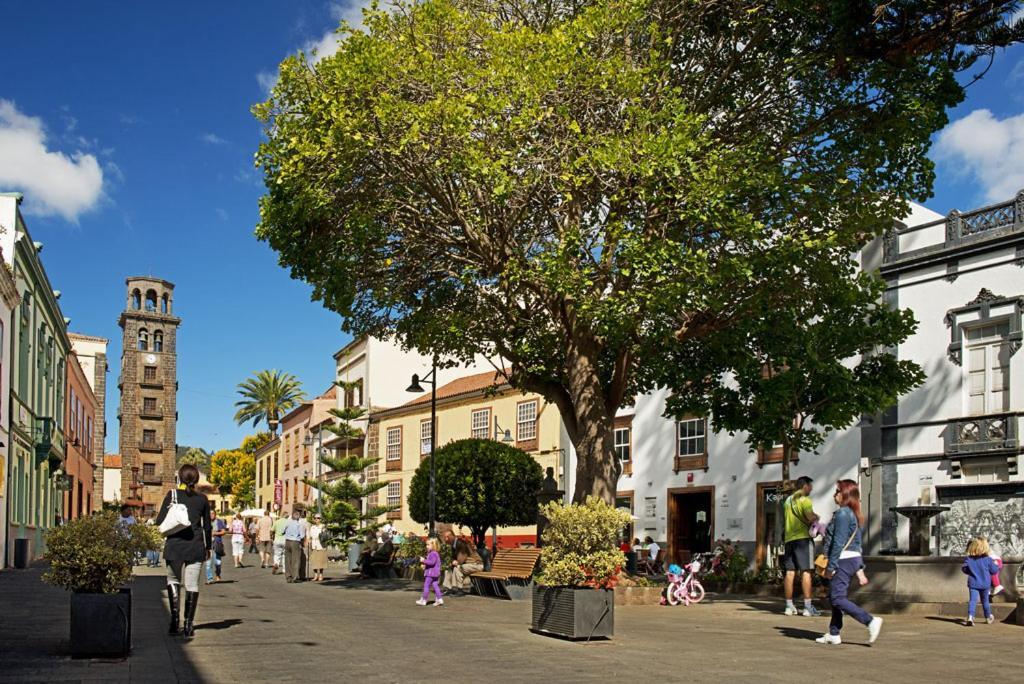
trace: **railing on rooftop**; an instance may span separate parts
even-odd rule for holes
[[[884,237],[883,248],[883,259],[886,264],[908,257],[937,251],[950,247],[982,240],[999,235],[1024,231],[1024,190],[1020,190],[1014,198],[1004,202],[987,206],[965,213],[953,210],[944,219],[923,224],[887,231]],[[944,242],[906,251],[900,249],[900,236],[933,227],[945,224],[945,238]]]

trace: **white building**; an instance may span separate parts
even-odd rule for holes
[[[103,490],[102,501],[105,503],[120,503],[121,497],[121,474],[122,462],[120,454],[106,454],[103,458]]]
[[[879,268],[888,285],[886,302],[913,311],[919,324],[917,332],[895,351],[899,358],[916,360],[929,376],[927,382],[863,429],[865,443],[863,488],[869,493],[871,527],[875,533],[871,550],[907,549],[909,522],[891,511],[892,507],[935,503],[951,507],[931,524],[931,547],[943,555],[962,555],[969,536],[985,534],[996,551],[1007,556],[1024,556],[1024,479],[1019,469],[1021,417],[1024,412],[1024,356],[1018,353],[1023,342],[1022,317],[1024,310],[1024,190],[1008,201],[962,214],[924,216],[889,233],[880,248],[865,252],[865,267]]]

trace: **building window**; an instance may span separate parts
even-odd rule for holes
[[[344,389],[344,408],[363,407],[363,380],[360,378]]]
[[[471,412],[471,437],[477,439],[486,439],[490,437],[490,425],[491,421],[490,414],[490,409],[478,409]]]
[[[402,517],[401,510],[402,501],[401,490],[401,481],[393,481],[388,483],[387,490],[386,505],[390,508],[395,508],[395,510],[389,511],[386,516],[390,519],[398,519]]]
[[[401,469],[402,443],[402,430],[400,426],[388,428],[386,432],[386,455],[387,469],[392,470]]]
[[[155,477],[156,467],[156,463],[143,463],[143,479],[145,480],[152,481]]]
[[[631,427],[623,427],[614,429],[614,449],[619,461],[624,467],[631,462]]]
[[[77,400],[75,388],[71,386],[70,391],[69,405],[70,403],[70,419],[69,424],[70,430],[73,434],[77,430],[78,422]]]
[[[154,366],[144,366],[144,380],[149,382],[156,381],[157,377],[157,368]]]
[[[420,426],[420,450],[421,456],[427,455],[431,452],[432,434],[431,423],[429,419],[421,421]]]
[[[524,402],[517,404],[517,442],[536,442],[537,436],[537,417],[538,403],[536,399],[531,401]]]
[[[144,406],[143,410],[145,414],[150,415],[155,414],[157,410],[156,403],[156,398],[148,397],[144,399]]]
[[[163,352],[163,335],[162,331],[154,331],[153,347],[153,351],[158,352]]]
[[[143,430],[143,444],[150,446],[155,446],[156,442],[156,434],[155,430]]]
[[[686,418],[677,421],[677,447],[675,457],[675,471],[702,468],[707,469],[706,428],[707,424],[705,418]]]
[[[278,455],[275,451],[273,458],[273,476],[275,480],[278,478]]]
[[[165,314],[169,313],[169,299],[166,293],[162,295],[161,302],[161,312]]]
[[[964,328],[967,346],[967,394],[967,407],[969,415],[979,415],[1009,410],[1010,353],[1009,338],[1009,321]]]
[[[149,312],[157,312],[157,295],[155,291],[151,289],[146,291],[146,295],[145,310]]]
[[[137,348],[141,351],[147,351],[149,346],[149,333],[145,328],[141,328],[138,333],[137,344]]]
[[[139,310],[141,307],[141,294],[139,290],[135,289],[132,293],[132,308],[135,310]]]

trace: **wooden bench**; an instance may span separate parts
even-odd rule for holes
[[[533,575],[541,555],[541,550],[533,548],[500,549],[492,562],[491,570],[474,573],[469,576],[474,588],[479,595],[519,601],[528,597]]]
[[[370,563],[370,574],[372,578],[381,579],[390,579],[399,577],[393,565],[398,557],[399,546],[395,545],[389,559],[385,561],[381,560],[374,561]]]

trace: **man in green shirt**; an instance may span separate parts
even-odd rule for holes
[[[285,552],[286,548],[285,529],[289,522],[289,517],[283,515],[275,521],[272,529],[274,534],[273,545],[273,567],[272,574],[277,574],[284,571]]]
[[[793,602],[795,575],[800,572],[804,599],[803,615],[809,617],[821,614],[812,604],[812,575],[814,556],[814,544],[809,528],[818,520],[818,516],[814,513],[810,496],[812,489],[812,481],[810,477],[802,476],[796,480],[796,489],[783,503],[785,526],[783,567],[785,571],[784,583],[786,603],[785,615],[795,615],[799,613]]]

